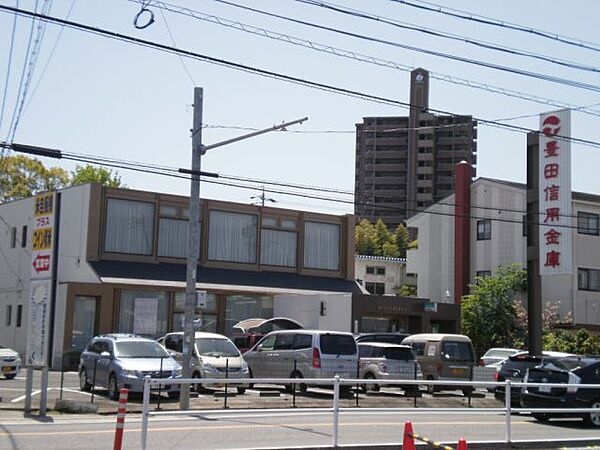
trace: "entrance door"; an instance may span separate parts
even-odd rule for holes
[[[74,352],[82,352],[96,332],[96,310],[97,298],[88,296],[76,296],[74,305],[73,328],[71,342],[71,350]]]

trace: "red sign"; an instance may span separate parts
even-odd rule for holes
[[[48,272],[50,269],[50,255],[42,255],[38,254],[32,263],[34,269],[37,273],[44,272]]]

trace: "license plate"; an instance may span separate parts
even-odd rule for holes
[[[452,373],[455,375],[461,375],[465,373],[465,369],[457,368],[456,368],[452,370]]]
[[[550,393],[551,391],[551,387],[547,386],[540,386],[539,388],[539,392]]]
[[[8,373],[13,371],[13,368],[8,366],[6,366],[2,368],[2,372],[4,373]]]

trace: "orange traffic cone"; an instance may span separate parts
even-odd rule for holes
[[[406,421],[405,426],[403,440],[402,450],[416,450],[415,443],[413,435],[413,429],[412,424],[410,421]]]
[[[466,439],[462,438],[458,440],[457,450],[468,450],[467,445]]]

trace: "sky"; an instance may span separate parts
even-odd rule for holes
[[[191,159],[192,102],[194,85],[204,89],[202,142],[207,145],[250,132],[236,127],[261,129],[307,116],[308,122],[288,128],[288,132],[273,132],[211,150],[202,159],[202,170],[223,174],[284,183],[276,190],[300,192],[289,185],[324,187],[347,192],[354,190],[355,124],[370,116],[407,116],[407,109],[318,90],[126,43],[50,24],[47,24],[13,142],[57,148],[70,152],[176,167],[190,167]],[[160,2],[148,1],[156,21],[145,29],[135,29],[133,22],[141,4],[126,0],[21,0],[18,7],[29,10],[51,4],[50,15],[245,65],[404,102],[409,98],[409,72],[332,55],[160,9]],[[196,10],[196,17],[212,16],[308,41],[394,62],[403,67],[421,67],[430,71],[578,106],[595,105],[598,116],[572,111],[572,136],[600,143],[600,92],[567,86],[318,29],[249,11],[216,0],[171,0],[171,4]],[[502,53],[330,10],[295,0],[230,0],[237,4],[348,32],[504,66],[600,86],[600,72],[578,70],[530,58]],[[437,30],[596,68],[600,68],[600,52],[573,46],[521,32],[457,19],[390,0],[354,1],[332,0],[333,4],[418,27]],[[430,0],[442,5],[592,43],[600,50],[600,2],[589,0],[555,1],[462,1]],[[487,119],[500,119],[527,116],[507,123],[537,129],[539,114],[557,107],[430,79],[430,108]],[[526,134],[478,125],[477,175],[525,183],[526,169]],[[18,17],[8,72],[14,15],[0,10],[0,98],[6,106],[0,128],[0,141],[8,136],[29,41],[31,19]],[[600,147],[572,144],[572,189],[599,194]],[[303,194],[341,198],[345,203],[266,192],[278,207],[341,214],[352,213],[352,196],[304,190]],[[118,170],[129,188],[189,195],[189,181],[149,174]],[[201,197],[245,203],[253,203],[260,194],[260,183],[251,190],[202,182]],[[44,163],[74,170],[74,162],[44,159]],[[0,0],[0,5],[15,6],[15,1]]]

